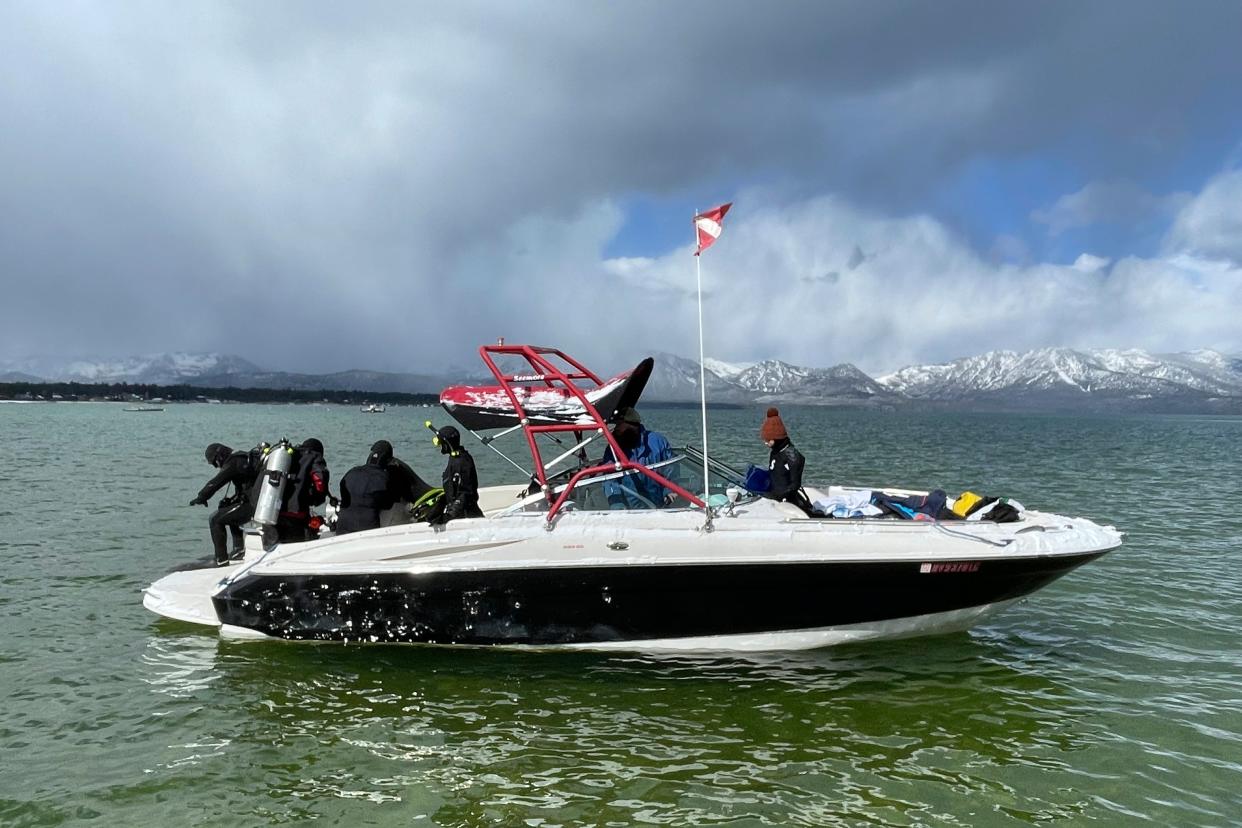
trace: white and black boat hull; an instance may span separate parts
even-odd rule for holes
[[[786,504],[756,500],[717,520],[714,531],[703,532],[701,511],[685,509],[622,513],[570,511],[549,532],[542,514],[521,512],[454,521],[441,531],[425,525],[395,526],[251,553],[245,563],[223,569],[174,572],[149,587],[143,603],[154,612],[173,619],[218,627],[225,636],[293,640],[440,644],[444,645],[699,650],[805,649],[853,641],[928,635],[965,629],[1120,545],[1120,533],[1087,520],[1028,511],[1017,524],[937,523],[883,520],[810,520]]]
[[[274,638],[471,645],[594,646],[623,644],[630,647],[694,648],[694,642],[755,641],[800,635],[813,647],[836,631],[849,638],[897,637],[967,627],[992,609],[1006,606],[1104,553],[1094,552],[1076,555],[960,561],[854,562],[595,567],[345,575],[242,575],[212,598],[219,621],[228,628]]]

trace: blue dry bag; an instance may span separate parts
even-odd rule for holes
[[[743,483],[744,487],[749,491],[753,493],[764,493],[770,491],[771,487],[771,482],[769,470],[750,464],[747,469]]]

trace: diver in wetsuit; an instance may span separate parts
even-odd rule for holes
[[[408,464],[393,455],[392,445],[385,439],[373,444],[365,464],[350,470],[341,481],[340,508],[335,530],[337,535],[409,522],[411,517],[408,507],[433,490]]]
[[[251,452],[235,451],[223,444],[213,443],[206,448],[205,457],[210,465],[219,469],[218,473],[204,486],[190,504],[207,506],[210,498],[220,489],[229,484],[234,485],[234,490],[220,501],[216,510],[209,519],[209,529],[214,551],[214,559],[217,566],[227,565],[231,558],[236,560],[244,557],[244,546],[241,526],[251,518],[254,510],[249,498],[250,491],[257,477],[258,470]],[[226,532],[232,536],[232,551],[231,556],[226,547]]]
[[[410,466],[400,459],[393,456],[387,464],[390,484],[396,503],[408,503],[413,504],[434,488],[423,480]]]
[[[308,541],[318,537],[318,518],[312,519],[310,511],[311,507],[324,504],[328,497],[329,472],[323,456],[324,448],[321,441],[315,438],[309,438],[296,448],[290,471],[290,485],[286,488],[275,527],[279,541],[283,543]]]
[[[391,444],[384,439],[373,444],[365,464],[353,468],[345,474],[340,483],[340,509],[335,530],[337,535],[377,528],[381,525],[380,514],[394,506],[396,492],[389,462],[393,461]]]
[[[449,456],[442,478],[445,506],[443,512],[431,522],[442,524],[454,519],[465,517],[484,517],[483,513],[479,507],[478,478],[473,458],[461,445],[459,432],[454,426],[446,426],[437,430],[435,441],[442,453]]]

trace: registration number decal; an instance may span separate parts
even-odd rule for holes
[[[961,562],[943,562],[937,563],[925,562],[920,565],[920,573],[925,574],[956,573],[973,573],[979,571],[981,563],[977,561],[963,561]]]

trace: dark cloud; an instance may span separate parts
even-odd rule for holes
[[[373,4],[350,7],[335,3],[10,3],[0,6],[0,262],[5,300],[0,311],[0,355],[211,349],[235,352],[271,367],[312,370],[360,366],[397,369],[455,360],[500,333],[609,354],[616,339],[679,338],[682,327],[621,289],[600,254],[624,219],[614,205],[633,194],[669,199],[711,191],[728,197],[743,182],[763,181],[796,199],[828,192],[888,215],[921,210],[927,193],[973,158],[1022,158],[1041,153],[1088,172],[1084,180],[1136,179],[1173,162],[1205,129],[1237,117],[1242,7],[1235,4],[1077,3],[534,3]],[[812,275],[848,268],[851,245],[837,257],[798,270]],[[665,299],[678,312],[688,299]]]

